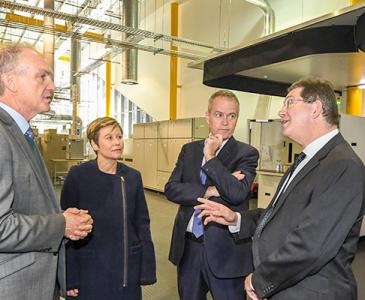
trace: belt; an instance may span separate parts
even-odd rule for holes
[[[198,238],[192,233],[187,231],[185,233],[185,238],[186,238],[192,241],[200,243],[203,243],[204,240],[203,235]]]

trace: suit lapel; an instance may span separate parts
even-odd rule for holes
[[[202,140],[195,144],[194,153],[192,159],[193,160],[191,166],[193,180],[200,183],[201,182],[200,178],[200,174],[203,158],[204,140]],[[207,177],[207,181],[208,183],[208,179]]]
[[[5,117],[8,128],[15,144],[17,145],[15,148],[22,152],[32,168],[37,179],[40,185],[48,197],[54,198],[54,193],[51,192],[49,186],[51,184],[48,178],[44,178],[42,170],[39,168],[43,167],[46,174],[47,174],[43,160],[41,159],[41,165],[39,165],[38,160],[34,155],[33,151],[31,147],[22,133],[20,129],[14,120],[6,113]],[[38,148],[36,150],[40,156]]]
[[[222,149],[219,153],[217,157],[222,163],[223,165],[228,166],[232,159],[236,154],[237,150],[237,143],[233,136],[226,142],[226,143]]]
[[[339,133],[333,138],[313,156],[310,160],[299,172],[294,178],[285,191],[281,196],[268,222],[271,221],[270,220],[283,205],[289,196],[296,185],[301,183],[302,179],[315,168],[319,165],[320,161],[324,159],[333,148],[338,144],[344,141],[343,136]],[[280,188],[284,181],[284,177],[280,184]],[[281,189],[279,189],[279,187],[277,191]],[[275,197],[276,199],[276,194]]]

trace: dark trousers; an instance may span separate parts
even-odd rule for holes
[[[208,290],[211,293],[214,300],[245,300],[246,298],[244,288],[244,277],[226,279],[218,278],[211,272],[206,258],[203,240],[197,240],[191,237],[186,237],[184,253],[182,260],[178,267],[178,285],[179,295],[181,300],[206,300]],[[223,260],[221,264],[225,264]]]

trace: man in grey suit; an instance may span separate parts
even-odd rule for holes
[[[64,249],[62,241],[64,237],[77,240],[85,237],[92,230],[92,219],[85,211],[74,208],[69,209],[62,213],[44,164],[39,152],[32,139],[32,132],[28,122],[38,113],[48,111],[52,100],[54,85],[50,68],[40,55],[32,49],[24,47],[8,46],[0,50],[0,214],[0,298],[8,300],[42,300],[59,299],[59,288],[65,288]]]
[[[297,142],[303,147],[303,152],[284,176],[279,184],[276,194],[267,208],[237,213],[222,205],[200,198],[203,203],[195,208],[206,210],[200,216],[206,216],[204,223],[213,221],[226,225],[237,225],[237,231],[236,240],[244,239],[252,236],[253,241],[252,248],[255,270],[245,279],[245,289],[251,299],[266,299],[305,300],[310,299],[333,300],[357,300],[356,282],[350,266],[355,255],[364,212],[365,194],[365,171],[363,164],[339,132],[337,127],[339,118],[335,95],[331,86],[328,82],[312,79],[304,79],[293,84],[289,89],[280,113],[283,134]]]

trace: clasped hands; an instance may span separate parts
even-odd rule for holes
[[[93,219],[88,213],[88,211],[86,210],[74,208],[69,208],[63,212],[66,221],[65,232],[65,237],[75,241],[85,238],[92,230]]]

